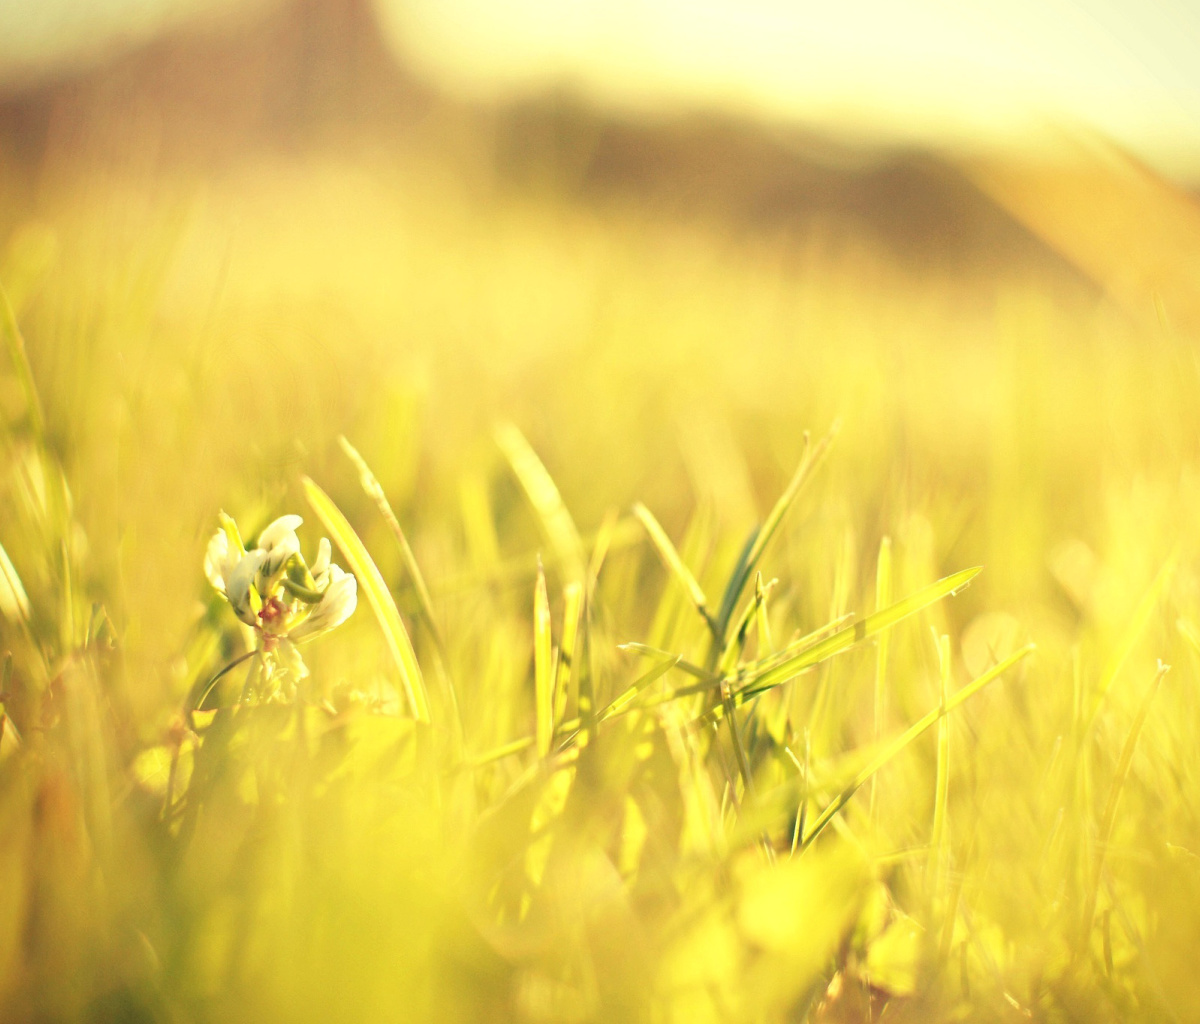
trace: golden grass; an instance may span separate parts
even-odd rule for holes
[[[0,1016],[7,1020],[636,1020],[938,1019],[1192,1019],[1199,1011],[1190,959],[1200,937],[1200,806],[1196,801],[1200,384],[1191,336],[1165,320],[1013,270],[989,277],[903,266],[860,243],[824,248],[657,217],[633,204],[594,206],[487,191],[441,166],[354,154],[243,163],[204,183],[90,174],[55,183],[9,243],[3,266],[46,414],[44,442],[15,369],[2,372],[5,464],[0,539],[31,605],[0,589],[0,648],[10,652],[0,750]],[[235,707],[241,676],[231,671],[190,722],[179,714],[246,642],[201,575],[202,548],[222,507],[249,528],[306,507],[305,491],[330,495],[358,537],[385,584],[376,611],[394,602],[420,667],[404,677],[366,603],[346,626],[311,647],[312,676],[296,702]],[[770,545],[748,545],[814,437],[841,419],[837,444],[781,513]],[[976,564],[985,569],[962,593],[887,619],[873,614]],[[369,465],[403,533],[358,484]],[[815,630],[823,660],[780,653]],[[429,726],[408,717],[420,679],[428,691]],[[321,526],[311,515],[301,539],[314,548]]]

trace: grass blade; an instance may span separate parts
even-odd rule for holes
[[[931,856],[932,878],[931,893],[936,900],[939,894],[943,867],[949,780],[949,719],[945,712],[949,689],[951,661],[950,638],[944,634],[939,637],[934,630],[939,666],[939,708],[941,712],[938,722],[934,812],[931,843]]]
[[[497,443],[505,455],[534,509],[544,535],[557,556],[567,581],[583,581],[585,563],[581,538],[557,487],[544,465],[519,429],[511,423],[502,423],[495,428],[494,435]]]
[[[780,657],[750,664],[743,673],[744,685],[734,695],[736,705],[793,678],[802,671],[854,646],[966,586],[983,568],[975,567],[948,576],[918,591],[904,600],[840,630],[823,640],[790,654],[786,650]],[[723,708],[718,704],[705,713],[704,720],[712,721],[721,718]]]
[[[706,595],[660,524],[647,507],[639,502],[633,506],[633,514],[643,525],[664,565],[682,586],[715,638],[719,639],[717,624],[708,611]]]
[[[1132,761],[1141,732],[1153,701],[1166,674],[1171,667],[1160,662],[1155,677],[1145,693],[1124,744],[1102,816],[1098,837],[1098,853],[1083,912],[1077,955],[1086,949],[1091,933],[1103,867],[1115,823],[1116,812],[1120,797],[1131,769]]]
[[[584,585],[573,582],[564,586],[563,603],[563,624],[552,706],[554,728],[558,727],[563,721],[578,674],[575,666],[583,601]]]
[[[680,665],[681,658],[677,655],[665,657],[628,687],[600,711],[597,721],[602,722],[618,715],[627,710],[630,704],[644,689],[674,668]]]
[[[36,441],[40,444],[44,442],[44,418],[39,397],[26,351],[23,337],[10,301],[4,289],[0,286],[0,334],[3,334],[27,407],[31,429]]]
[[[876,744],[882,739],[886,696],[886,679],[891,636],[886,632],[880,635],[877,647],[873,711],[873,734]],[[892,547],[890,537],[884,536],[881,541],[877,562],[875,610],[881,610],[889,605],[892,599]],[[873,780],[870,796],[870,804],[873,813],[875,804],[875,788]]]
[[[716,624],[718,631],[717,647],[722,644],[733,610],[757,567],[769,544],[804,485],[823,461],[840,428],[840,423],[835,423],[828,434],[814,447],[809,448],[807,433],[805,437],[805,451],[791,480],[756,535],[745,559],[733,576],[724,596]]]
[[[1118,645],[1106,667],[1091,720],[1093,724],[1100,707],[1144,631],[1175,569],[1178,555],[1177,549],[1169,555],[1137,607]]]
[[[534,646],[536,737],[539,757],[546,757],[550,751],[554,731],[553,713],[554,697],[553,692],[554,674],[551,623],[548,595],[544,571],[539,562],[534,595]]]
[[[862,786],[893,758],[938,721],[960,706],[985,687],[1036,649],[1036,644],[1029,643],[987,671],[928,713],[885,746],[854,778],[826,808],[813,824],[811,831],[801,841],[801,848],[809,846]]]
[[[358,470],[362,488],[375,504],[397,541],[405,568],[415,589],[424,621],[439,649],[444,650],[434,618],[430,593],[407,538],[378,480],[356,448],[343,435],[339,437],[339,444]]]
[[[391,594],[379,570],[359,537],[341,511],[322,489],[305,475],[301,480],[309,503],[339,549],[362,587],[382,630],[390,652],[397,666],[410,710],[417,722],[430,722],[428,699],[420,667],[407,632]]]
[[[0,612],[11,621],[27,625],[31,611],[28,596],[17,572],[4,548],[0,544]]]

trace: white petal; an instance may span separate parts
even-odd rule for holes
[[[278,518],[271,523],[260,533],[257,546],[268,551],[275,547],[290,534],[293,535],[303,521],[302,517],[295,515],[285,515]]]
[[[322,537],[319,543],[317,556],[310,567],[310,571],[314,579],[325,573],[329,566],[331,555],[331,546],[328,538]]]
[[[274,575],[291,557],[299,552],[299,541],[294,532],[285,534],[273,547],[268,550],[268,555],[263,567],[263,574],[269,577]]]
[[[329,570],[331,580],[320,601],[313,609],[306,620],[288,634],[294,642],[305,641],[335,628],[346,620],[355,610],[357,602],[357,583],[354,576],[346,573],[336,566],[331,566]]]
[[[229,544],[227,534],[222,530],[218,530],[210,540],[207,546],[204,562],[204,571],[207,578],[214,588],[223,594],[225,593],[225,585],[224,578],[226,567],[230,560]]]
[[[250,590],[267,556],[267,552],[255,549],[251,551],[237,563],[225,577],[225,593],[238,618],[250,625],[256,625],[256,618],[250,602]]]

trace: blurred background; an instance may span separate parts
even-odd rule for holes
[[[76,657],[92,600],[105,608],[118,657],[103,662],[110,770],[118,823],[102,902],[89,887],[90,846],[71,843],[70,785],[0,786],[1,867],[28,884],[30,913],[0,905],[0,999],[38,1019],[624,1019],[663,985],[680,1020],[801,1019],[799,983],[826,999],[820,1020],[844,1019],[826,969],[834,950],[871,1007],[943,985],[948,1001],[911,1019],[1083,1019],[1196,1020],[1193,952],[1200,941],[1200,687],[1200,572],[1200,207],[1200,8],[1186,0],[805,2],[776,0],[513,0],[0,0],[0,277],[20,324],[45,415],[45,438],[8,361],[0,374],[6,441],[0,538],[30,596],[28,644],[7,590],[2,642],[30,656],[17,667],[51,696]],[[371,464],[414,544],[462,691],[464,749],[474,755],[530,734],[536,524],[492,436],[497,422],[515,422],[546,465],[588,546],[610,512],[620,515],[594,613],[600,699],[616,696],[635,671],[615,643],[649,638],[701,660],[704,636],[626,512],[639,499],[655,512],[711,596],[791,475],[809,429],[819,436],[841,420],[837,445],[764,566],[779,577],[770,623],[779,641],[875,606],[878,553],[894,543],[896,597],[962,567],[986,566],[968,591],[897,633],[886,705],[876,705],[873,648],[834,662],[779,699],[790,743],[810,750],[826,798],[848,779],[848,754],[915,721],[939,701],[940,664],[926,626],[953,637],[946,676],[958,687],[1029,638],[1039,645],[1025,675],[955,713],[947,886],[925,899],[936,758],[931,739],[890,765],[868,818],[855,803],[837,830],[871,861],[871,883],[819,866],[793,883],[857,892],[827,914],[827,947],[805,947],[806,919],[781,938],[770,910],[804,901],[768,888],[757,917],[728,894],[763,864],[724,846],[727,814],[711,763],[665,746],[663,721],[646,777],[598,770],[568,826],[567,869],[543,888],[544,857],[513,890],[545,901],[521,929],[493,895],[551,827],[535,814],[472,832],[397,769],[335,756],[329,778],[296,776],[290,745],[254,764],[265,795],[234,782],[191,848],[130,766],[163,740],[184,695],[241,648],[200,573],[218,508],[253,529],[303,505],[299,474],[319,480],[361,531],[411,622],[416,602],[391,539],[336,443],[344,433]],[[308,656],[322,698],[392,677],[377,628],[365,610]],[[177,1009],[124,1018],[79,1010],[116,979]],[[503,805],[524,763],[510,756],[463,786],[482,810]],[[689,770],[709,788],[713,850],[688,839]],[[950,966],[919,974],[914,919]],[[1160,657],[1176,666],[1148,718],[1141,700]],[[764,788],[794,770],[759,736]],[[846,939],[843,917],[874,900],[879,921]],[[429,983],[455,1012],[434,1013],[409,991]],[[1112,778],[1128,778],[1120,815],[1102,815]],[[296,893],[327,928],[295,929]],[[1120,758],[1133,721],[1146,732],[1135,757]],[[556,623],[565,579],[547,560]],[[406,920],[437,920],[437,934],[406,932]],[[433,640],[416,640],[428,675]]]
[[[987,561],[982,509],[1052,535],[1100,484],[1101,462],[1193,446],[1140,403],[1192,399],[1195,362],[1178,340],[1196,325],[1199,218],[1190,184],[1200,172],[1200,14],[1185,4],[1136,5],[1122,0],[1020,4],[593,3],[484,5],[364,0],[138,0],[0,4],[0,271],[28,336],[32,359],[99,558],[157,594],[191,587],[174,550],[197,551],[214,510],[251,485],[270,504],[299,467],[319,465],[339,431],[354,437],[402,504],[444,488],[500,417],[519,421],[548,460],[585,524],[640,494],[681,510],[706,484],[695,479],[701,450],[724,450],[752,496],[783,471],[800,430],[849,414],[846,444],[873,467],[858,483],[872,508],[933,483],[961,499],[964,533]],[[164,664],[189,613],[179,602],[123,608],[153,664]],[[1045,564],[1041,550],[1004,560],[1014,581]]]

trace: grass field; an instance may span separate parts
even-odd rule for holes
[[[0,741],[0,1019],[7,1021],[1188,1021],[1200,1016],[1193,960],[1200,938],[1200,575],[1200,380],[1194,338],[1148,298],[1144,311],[1027,271],[910,266],[854,238],[807,244],[611,200],[600,205],[484,187],[462,168],[355,153],[245,159],[206,179],[65,167],[32,198],[5,181],[4,329],[0,645],[5,660]],[[224,510],[249,544],[275,517],[297,512],[305,560],[331,535],[334,561],[358,576],[358,608],[345,624],[302,648],[310,675],[268,674],[259,656],[212,680],[259,641],[205,579],[203,556]]]

